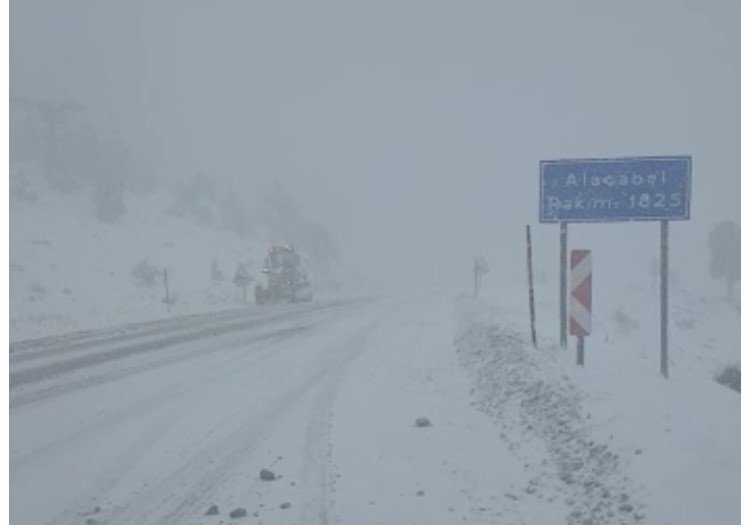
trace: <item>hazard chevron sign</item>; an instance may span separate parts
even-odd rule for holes
[[[570,292],[569,303],[569,331],[571,335],[581,337],[591,334],[592,328],[592,277],[591,254],[590,250],[571,250]]]

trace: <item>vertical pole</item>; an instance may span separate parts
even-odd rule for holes
[[[476,256],[475,255],[474,268],[474,298],[478,297],[478,260]]]
[[[532,345],[537,349],[537,344],[535,326],[535,316],[534,295],[533,278],[532,255],[532,249],[530,225],[526,225],[527,256],[527,271],[528,275],[529,297],[530,318],[531,328],[531,337]]]
[[[577,364],[583,367],[584,363],[584,336],[577,336]]]
[[[661,372],[664,377],[668,379],[668,269],[669,265],[668,260],[668,221],[662,219],[661,224],[661,237],[660,241],[661,261],[661,352],[660,356],[661,366]]]
[[[560,313],[560,346],[567,349],[567,222],[564,221],[560,223]]]
[[[165,267],[164,272],[164,276],[165,296],[165,302],[169,304],[169,298],[168,277],[167,270]]]

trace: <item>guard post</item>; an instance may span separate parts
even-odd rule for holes
[[[590,250],[572,250],[571,255],[570,287],[569,308],[569,322],[570,334],[577,337],[577,356],[576,361],[578,365],[584,366],[584,337],[591,334],[592,328],[592,275],[591,254]]]

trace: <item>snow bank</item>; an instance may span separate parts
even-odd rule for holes
[[[510,310],[479,301],[461,298],[458,305],[462,326],[456,345],[462,362],[473,374],[478,408],[496,418],[510,447],[539,467],[539,475],[529,482],[528,490],[518,498],[530,500],[563,494],[568,523],[644,522],[666,524],[739,523],[740,501],[740,395],[713,380],[718,364],[739,359],[739,319],[733,307],[716,300],[694,297],[684,290],[673,295],[671,379],[665,380],[659,375],[658,342],[638,311],[629,318],[628,310],[649,304],[642,295],[650,292],[633,290],[621,307],[622,315],[599,319],[595,334],[587,340],[585,367],[575,366],[574,347],[563,351],[551,337],[542,337],[539,351],[529,345],[527,323],[516,307]],[[547,310],[542,317],[553,318],[553,312]]]

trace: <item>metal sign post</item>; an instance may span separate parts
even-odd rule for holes
[[[661,343],[660,358],[662,375],[668,378],[668,221],[690,219],[692,160],[691,156],[669,156],[665,157],[639,157],[604,159],[566,159],[540,162],[540,194],[539,199],[540,223],[560,223],[560,290],[561,346],[566,347],[566,324],[568,316],[566,310],[567,222],[582,222],[661,221]],[[582,340],[578,345],[582,352]]]
[[[532,345],[537,348],[536,332],[535,325],[535,316],[534,293],[533,278],[532,255],[532,249],[530,225],[526,225],[527,258],[527,271],[528,277],[529,299],[531,337]]]
[[[660,354],[661,368],[661,372],[664,378],[668,378],[668,228],[669,222],[665,220],[661,222],[660,248],[661,256],[661,350]]]
[[[563,221],[560,224],[560,346],[567,349],[567,320],[568,316],[567,311],[567,222]]]

